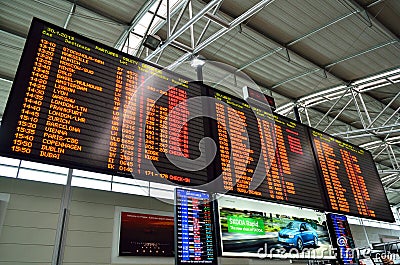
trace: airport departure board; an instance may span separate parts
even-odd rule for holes
[[[329,205],[331,211],[340,213],[393,222],[394,218],[384,190],[371,155],[368,151],[360,148],[316,130],[310,128],[314,149],[320,169],[323,181],[324,188]]]
[[[205,160],[197,159],[200,155],[198,144],[203,137],[203,120],[196,118],[188,120],[192,112],[201,110],[201,104],[192,103],[189,107],[186,100],[201,95],[201,87],[188,81],[182,77],[159,69],[126,54],[40,20],[34,19],[31,28],[15,79],[2,123],[0,135],[0,153],[8,156],[63,166],[130,177],[134,176],[152,181],[166,179],[187,185],[201,184],[207,182],[206,169],[187,172],[169,162],[171,158],[193,168],[200,168]]]
[[[218,100],[215,106],[217,125],[216,127],[220,160],[217,164],[218,170],[223,187],[230,193],[273,200],[292,204],[308,206],[319,209],[325,209],[324,202],[319,183],[317,166],[312,151],[307,129],[308,128],[289,119],[256,106],[251,106],[245,101],[214,90],[214,97]]]
[[[206,192],[176,188],[175,193],[175,232],[176,240],[175,262],[177,265],[186,264],[206,264],[217,265],[216,242],[214,230],[214,224],[212,212],[213,212],[211,202],[210,194]]]
[[[64,29],[34,18],[25,46],[2,120],[0,131],[0,155],[26,160],[157,182],[171,181],[184,186],[204,185],[211,182],[211,192],[224,192],[324,210],[387,221],[394,221],[390,208],[371,155],[367,152],[269,111],[260,104],[251,106],[245,101],[168,71]],[[211,157],[202,140],[206,137],[211,137],[217,145],[216,157]],[[211,97],[207,101],[198,97]],[[215,119],[206,118],[210,113]]]

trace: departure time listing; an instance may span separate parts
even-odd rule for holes
[[[194,123],[187,122],[191,111],[190,107],[200,109],[200,105],[188,106],[186,101],[192,97],[201,96],[201,89],[193,88],[185,78],[152,66],[124,53],[103,46],[85,38],[39,20],[34,19],[13,87],[8,105],[14,109],[7,109],[2,127],[2,142],[0,148],[4,152],[10,152],[21,159],[31,159],[74,168],[91,169],[98,172],[115,174],[125,176],[135,176],[149,180],[166,179],[179,183],[201,184],[207,181],[206,170],[200,170],[188,176],[185,171],[168,162],[167,154],[182,159],[196,158],[201,154],[197,146],[188,142],[198,143],[203,137],[203,131],[191,127],[195,126],[203,128],[202,120],[198,120]]]

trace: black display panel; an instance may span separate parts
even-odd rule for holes
[[[340,263],[344,265],[359,264],[356,256],[356,251],[354,241],[351,232],[349,224],[346,216],[342,215],[334,214],[328,214],[327,217],[329,231],[330,231],[333,243],[333,245],[336,249],[336,255]]]
[[[0,155],[57,165],[129,177],[136,177],[152,181],[166,179],[187,185],[195,185],[207,182],[207,176],[203,158],[193,161],[200,156],[199,142],[204,136],[203,120],[198,118],[188,119],[193,113],[202,109],[201,103],[192,102],[189,107],[186,101],[202,94],[202,87],[190,82],[181,76],[162,70],[129,55],[38,19],[34,19],[30,30],[4,115],[0,133]],[[199,168],[188,172],[175,164],[171,163],[171,159],[183,163],[192,169]]]
[[[329,211],[386,221],[394,222],[394,218],[388,201],[371,154],[367,151],[314,129],[310,129],[311,138],[314,150],[320,170],[325,193],[329,204]]]
[[[216,243],[214,229],[213,211],[212,207],[210,194],[206,192],[183,189],[175,189],[175,239],[176,245],[175,264],[208,264],[217,265]]]
[[[245,101],[231,96],[222,92],[211,90],[211,96],[218,100],[215,106],[216,128],[214,137],[217,141],[219,160],[216,164],[216,170],[220,185],[231,194],[237,194],[298,205],[303,205],[318,209],[325,209],[323,197],[320,187],[316,162],[313,155],[308,133],[306,127],[289,119],[266,110],[258,106],[251,106]]]
[[[168,257],[174,257],[174,217],[162,215],[148,214],[133,212],[121,212],[120,218],[119,256],[145,256]]]

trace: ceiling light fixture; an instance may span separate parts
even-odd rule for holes
[[[157,35],[147,35],[147,36],[143,44],[144,47],[148,48],[153,51],[157,49],[159,46],[161,42],[161,38]]]
[[[193,56],[191,60],[191,66],[194,68],[201,67],[206,63],[205,58],[199,55],[195,56]]]

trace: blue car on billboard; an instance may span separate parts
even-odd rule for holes
[[[304,247],[308,245],[313,246],[318,246],[318,235],[315,229],[311,227],[310,223],[298,221],[292,221],[287,224],[287,226],[279,231],[278,236],[278,241],[283,244],[287,246],[294,247],[301,251]]]

